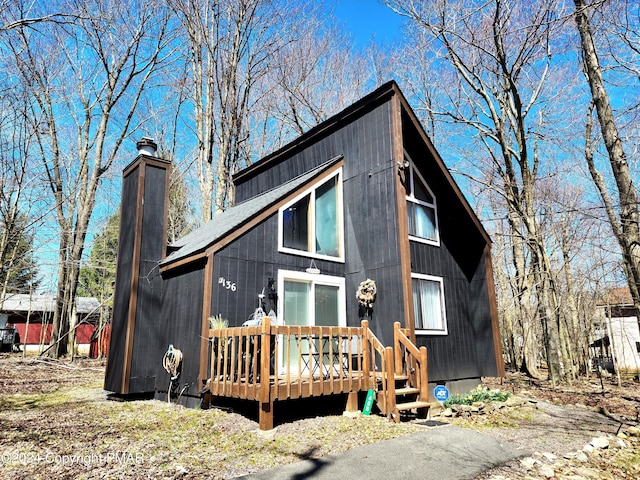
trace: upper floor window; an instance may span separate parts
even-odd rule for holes
[[[408,178],[406,184],[406,194],[408,218],[409,230],[409,235],[412,239],[435,245],[439,245],[439,237],[436,202],[435,197],[422,177],[415,167],[413,162],[406,156],[409,165],[408,172]]]
[[[343,259],[343,244],[341,170],[337,174],[315,185],[279,210],[279,227],[280,251],[322,258],[337,259]]]

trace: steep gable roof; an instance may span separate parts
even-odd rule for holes
[[[491,244],[491,239],[438,153],[396,82],[392,80],[386,83],[345,109],[314,127],[288,144],[233,175],[234,181],[241,182],[246,178],[261,174],[273,164],[340,128],[346,123],[361,115],[373,106],[397,96],[403,112],[416,130],[466,212],[487,244]],[[250,219],[276,203],[283,197],[304,185],[342,157],[339,156],[275,188],[233,206],[203,226],[169,246],[170,254],[161,262],[160,267],[164,269],[200,254],[223,237],[236,230]]]
[[[471,206],[457,184],[406,98],[395,81],[391,80],[383,84],[370,93],[338,113],[312,128],[291,142],[247,167],[233,174],[234,181],[238,184],[255,175],[259,175],[276,163],[287,158],[298,151],[339,129],[349,122],[362,115],[374,106],[388,101],[395,96],[398,100],[403,113],[416,131],[435,160],[435,162],[472,222],[486,243],[490,245],[493,242]]]
[[[194,255],[204,252],[207,248],[247,223],[247,221],[277,204],[285,197],[305,187],[309,183],[343,158],[338,156],[279,186],[229,208],[201,227],[188,234],[169,246],[170,254],[159,264],[162,268]]]
[[[244,178],[257,175],[271,167],[271,165],[287,157],[311,144],[337,130],[350,121],[362,115],[373,106],[388,101],[394,94],[400,92],[396,82],[392,80],[385,83],[338,113],[318,124],[290,142],[243,169],[233,174],[234,182],[242,182]]]

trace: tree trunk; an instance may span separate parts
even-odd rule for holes
[[[589,19],[585,0],[574,0],[576,11],[575,17],[578,31],[580,35],[584,70],[598,117],[603,140],[609,157],[609,162],[619,198],[619,206],[616,210],[608,196],[605,183],[593,164],[593,149],[590,145],[590,118],[587,123],[587,142],[586,155],[590,172],[604,202],[607,215],[615,236],[621,248],[625,275],[636,309],[640,313],[640,237],[638,195],[637,189],[633,183],[628,162],[618,130],[614,113],[605,86]],[[638,321],[640,326],[640,315]]]
[[[502,255],[498,254],[493,257],[496,264],[494,270],[498,292],[498,297],[501,325],[501,336],[506,342],[506,351],[510,367],[516,371],[520,369],[522,362],[520,357],[520,353],[516,350],[516,333],[514,328],[515,310],[508,279],[502,264]]]
[[[67,259],[68,246],[67,239],[67,235],[61,235],[60,238],[58,257],[57,290],[55,308],[53,313],[52,326],[52,330],[50,340],[50,347],[48,350],[48,356],[55,358],[66,355],[67,351],[67,343],[62,339],[68,330],[68,318],[65,312],[65,303]]]
[[[585,361],[582,354],[585,341],[579,327],[579,322],[578,309],[575,294],[575,287],[573,277],[571,270],[571,263],[569,249],[569,241],[566,223],[563,222],[561,233],[561,248],[565,275],[567,314],[565,315],[568,344],[570,345],[569,351],[572,358],[572,374],[574,378],[578,377],[580,367]]]

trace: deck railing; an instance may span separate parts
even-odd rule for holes
[[[386,383],[387,379],[377,371],[376,360],[386,372],[389,359],[394,359],[368,328],[368,322],[363,321],[361,327],[309,326],[285,326],[271,325],[270,318],[265,318],[260,326],[210,329],[211,353],[211,376],[207,386],[211,395],[254,400],[260,402],[260,424],[262,429],[272,428],[273,421],[272,410],[274,400],[281,400],[342,393],[356,394],[371,389],[377,390],[377,382],[381,380]]]
[[[393,348],[383,345],[368,327],[368,321],[364,320],[362,323],[366,347],[363,362],[367,368],[372,368],[375,374],[369,376],[373,377],[378,384],[376,401],[381,411],[388,417],[395,408],[396,397],[395,390],[394,359]],[[380,367],[380,372],[376,371],[378,364]]]
[[[372,389],[377,392],[377,405],[384,414],[391,417],[396,407],[395,379],[398,375],[409,371],[409,381],[426,391],[426,348],[417,349],[396,322],[394,329],[394,348],[382,344],[369,328],[368,321],[363,320],[360,327],[273,325],[267,316],[260,326],[211,329],[209,334],[211,345],[211,376],[207,385],[211,395],[258,401],[260,405],[259,415],[260,429],[273,429],[273,401],[345,393],[349,394],[347,409],[357,409],[357,393]]]
[[[428,374],[427,349],[423,346],[419,348],[414,344],[408,336],[410,330],[401,328],[400,323],[395,321],[394,326],[394,345],[393,349],[395,354],[394,362],[396,375],[407,375],[409,385],[420,390],[417,401],[428,402]]]

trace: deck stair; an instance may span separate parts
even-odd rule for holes
[[[413,417],[414,418],[426,418],[430,406],[430,402],[420,399],[427,397],[421,396],[421,388],[410,385],[410,375],[394,375],[395,391],[395,407],[388,413],[388,417],[393,421],[398,422],[405,418]]]
[[[394,347],[386,347],[384,352],[379,352],[385,361],[382,373],[378,376],[377,389],[377,404],[381,411],[391,420],[399,423],[402,417],[412,417],[426,418],[430,405],[428,397],[427,352],[425,347],[418,348],[409,337],[409,330],[401,328],[399,322],[394,323]]]
[[[430,404],[430,402],[418,400],[420,397],[420,388],[405,386],[404,387],[396,388],[395,392],[396,396],[396,409],[401,416],[410,412],[412,413],[415,411],[416,416],[420,418],[426,418]],[[402,382],[406,383],[407,379],[401,378],[407,376],[400,376],[400,379],[396,377],[395,381],[398,383]]]

